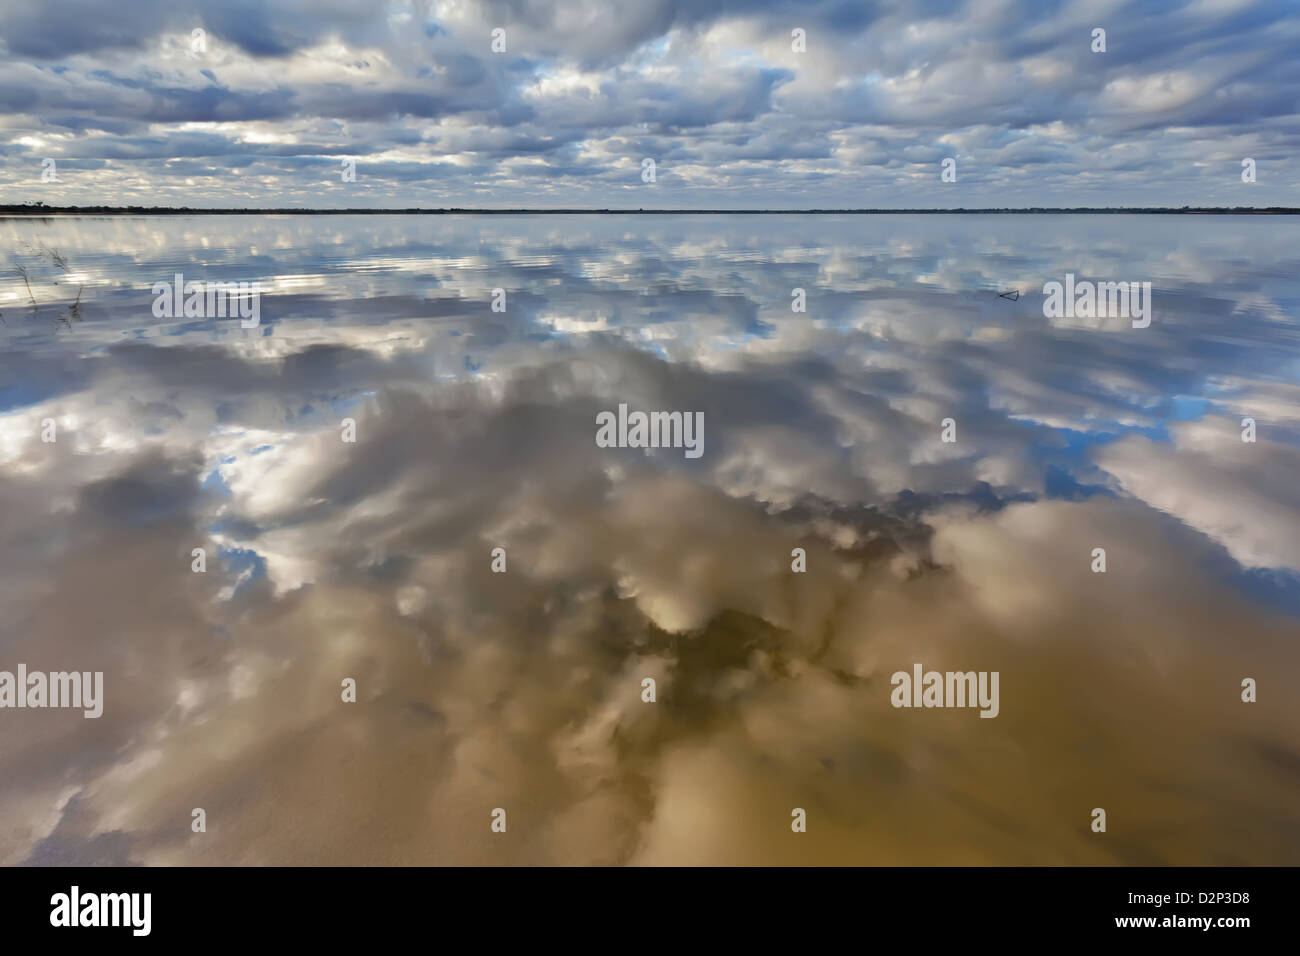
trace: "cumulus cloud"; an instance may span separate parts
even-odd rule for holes
[[[1098,465],[1115,476],[1126,491],[1173,515],[1221,543],[1238,562],[1247,567],[1281,568],[1300,572],[1300,546],[1294,530],[1300,526],[1300,494],[1293,479],[1300,465],[1300,449],[1265,437],[1245,443],[1241,422],[1214,418],[1173,426],[1171,443],[1158,443],[1133,435],[1106,447],[1099,455]]]
[[[1091,205],[1297,205],[1292,164],[1297,144],[1294,10],[1262,0],[1224,8],[1127,2],[1097,8],[1018,2],[985,8],[938,3],[645,2],[617,12],[598,2],[392,2],[362,7],[345,2],[145,3],[119,9],[73,0],[37,4],[0,2],[0,118],[7,145],[0,150],[0,185],[23,197],[39,182],[41,201],[55,203],[360,207],[453,206],[777,207]],[[938,163],[947,156],[958,160],[958,184],[940,185]],[[1240,161],[1255,158],[1259,181],[1248,188],[1240,180]],[[341,181],[340,158],[357,159],[356,182]],[[1092,29],[1108,30],[1107,52],[1091,52]],[[640,181],[641,160],[659,164],[655,185]],[[60,164],[57,182],[39,181],[46,157]],[[807,53],[790,48],[796,28],[806,35]],[[495,29],[505,30],[505,50],[491,49]]]

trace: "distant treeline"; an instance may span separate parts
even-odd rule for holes
[[[739,209],[581,208],[369,208],[331,209],[296,208],[215,208],[120,206],[49,206],[42,203],[28,203],[21,205],[0,205],[0,216],[93,215],[449,215],[464,214],[487,215],[614,215],[636,214],[657,215],[803,215],[994,214],[1107,214],[1300,215],[1300,207],[1101,207],[951,208],[947,209],[881,208]]]

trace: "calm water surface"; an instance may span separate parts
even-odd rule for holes
[[[1300,259],[1293,217],[967,216],[200,217],[0,220],[0,669],[103,671],[104,715],[93,721],[72,710],[0,710],[0,863],[1300,863],[1300,654]],[[618,407],[703,413],[704,451],[596,447],[596,415]],[[1044,282],[1075,279],[1151,282],[1152,321],[1044,317]],[[999,712],[890,706],[891,674],[925,670],[999,672]],[[257,281],[261,321],[154,316],[155,282]],[[489,832],[494,808],[508,811],[507,833]],[[790,832],[794,807],[808,813],[807,833]],[[206,809],[207,833],[191,832],[194,807]],[[1089,829],[1096,807],[1107,810],[1107,832]],[[1257,681],[1257,702],[1242,702],[1243,679]]]

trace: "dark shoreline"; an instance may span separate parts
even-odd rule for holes
[[[1141,207],[1003,208],[895,209],[873,208],[836,209],[736,209],[556,208],[540,209],[518,208],[491,209],[457,208],[363,208],[337,209],[287,208],[238,208],[222,209],[177,207],[0,205],[0,218],[25,217],[84,216],[247,215],[983,215],[997,214],[1018,215],[1135,215],[1300,215],[1300,207]]]

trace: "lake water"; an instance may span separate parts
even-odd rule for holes
[[[0,863],[1300,863],[1300,702],[1300,259],[1294,217],[1088,216],[483,216],[9,218],[0,226],[0,670],[103,672],[103,716],[72,709],[0,709]],[[1123,315],[1045,316],[1045,283],[1150,282],[1150,324]],[[157,283],[256,281],[259,321],[155,313]],[[997,673],[997,707],[897,707],[895,674],[921,671]],[[699,416],[698,447],[601,447],[596,419],[618,409]]]

